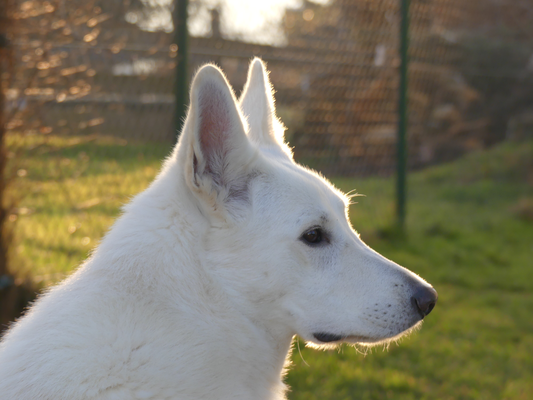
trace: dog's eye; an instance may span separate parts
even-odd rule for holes
[[[316,244],[320,243],[323,239],[322,229],[318,228],[313,228],[306,232],[302,235],[302,239],[306,242],[310,244]]]

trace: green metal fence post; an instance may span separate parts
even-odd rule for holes
[[[187,27],[188,7],[188,0],[175,0],[174,11],[174,28],[175,42],[178,47],[177,52],[177,65],[176,72],[175,95],[175,105],[174,126],[176,130],[176,137],[178,137],[181,131],[183,122],[185,118],[186,114],[188,99],[187,67],[188,63],[188,31]]]
[[[397,221],[400,229],[404,231],[406,211],[406,180],[407,158],[407,142],[406,138],[407,132],[408,114],[408,100],[407,96],[408,86],[408,58],[409,36],[409,6],[410,0],[400,0],[401,21],[400,26],[400,57],[401,61],[400,70],[398,120],[397,162]]]

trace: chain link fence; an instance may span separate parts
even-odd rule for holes
[[[17,225],[16,252],[38,281],[48,284],[61,278],[81,261],[102,235],[129,196],[142,189],[156,173],[160,160],[169,152],[177,134],[174,122],[174,95],[176,62],[179,51],[172,32],[172,2],[139,0],[37,1],[12,1],[10,17],[14,22],[5,39],[13,61],[4,63],[2,81],[10,176],[18,177],[12,191],[19,200],[8,219]],[[361,208],[380,221],[391,220],[394,200],[393,192],[398,114],[399,22],[400,0],[342,0],[289,2],[274,26],[279,35],[269,40],[268,25],[263,35],[232,34],[231,2],[190,1],[190,14],[204,24],[203,36],[190,36],[188,71],[192,74],[202,63],[213,62],[221,66],[238,94],[242,89],[250,59],[256,55],[266,60],[276,92],[277,112],[287,127],[287,140],[294,148],[296,159],[336,179],[336,183],[348,191],[355,181],[364,194],[366,187],[375,196]],[[410,28],[409,103],[408,149],[410,170],[447,161],[513,136],[527,135],[533,120],[533,6],[530,1],[508,0],[411,0]]]

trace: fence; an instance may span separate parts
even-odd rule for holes
[[[19,219],[23,240],[17,251],[24,253],[37,243],[40,253],[29,258],[45,282],[56,280],[54,265],[61,259],[60,276],[79,261],[113,218],[106,218],[98,227],[80,234],[90,217],[88,209],[116,215],[116,207],[141,187],[119,180],[112,185],[124,186],[123,194],[104,194],[92,186],[71,190],[74,181],[81,180],[96,168],[125,172],[134,161],[140,169],[156,169],[156,159],[165,156],[176,136],[173,122],[176,61],[180,51],[171,32],[172,2],[115,1],[14,1],[11,16],[15,23],[8,36],[13,62],[2,76],[12,174],[21,178],[20,190],[28,192],[10,218]],[[261,56],[267,63],[276,92],[278,113],[288,128],[286,138],[294,148],[296,159],[334,177],[390,177],[395,172],[398,113],[400,0],[333,0],[318,3],[304,0],[288,9],[261,36],[232,31],[233,18],[229,13],[229,0],[205,15],[211,1],[190,1],[193,20],[203,22],[204,35],[189,38],[189,75],[205,62],[219,63],[238,94],[242,90],[250,57]],[[445,161],[503,140],[508,135],[519,135],[531,120],[532,80],[531,68],[533,7],[526,1],[411,0],[409,91],[408,162],[410,170]],[[40,198],[45,190],[61,192],[63,209],[48,230],[42,215],[50,205]],[[387,200],[366,205],[376,219],[387,220],[392,215],[392,183],[377,194]],[[54,231],[79,235],[76,250],[65,250]],[[22,219],[40,221],[35,225],[22,223]],[[269,29],[282,35],[268,37]]]

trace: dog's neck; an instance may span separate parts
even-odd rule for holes
[[[247,315],[238,297],[226,292],[223,285],[207,271],[201,256],[202,252],[198,230],[209,229],[200,211],[191,212],[190,199],[187,194],[177,188],[173,191],[166,188],[166,192],[174,192],[176,197],[168,200],[174,206],[162,207],[159,197],[159,208],[151,208],[152,201],[151,196],[160,196],[157,185],[135,200],[123,217],[110,232],[109,236],[124,236],[122,241],[115,237],[111,240],[104,240],[96,254],[116,255],[115,261],[92,263],[100,266],[113,264],[113,274],[124,283],[124,276],[144,280],[144,286],[158,287],[160,292],[154,295],[167,298],[163,302],[175,307],[173,314],[177,324],[185,327],[176,332],[176,341],[182,340],[184,335],[200,334],[202,339],[194,345],[199,355],[188,362],[191,371],[203,371],[205,380],[211,380],[210,376],[229,375],[226,381],[233,383],[231,387],[218,388],[218,398],[284,399],[285,386],[282,381],[287,358],[291,345],[292,333],[286,330],[272,331],[272,325],[259,316]],[[127,254],[126,260],[137,260],[134,264],[123,265],[117,261],[122,254]],[[121,249],[106,249],[107,242],[124,244]],[[198,308],[198,296],[203,297],[202,310],[195,315],[190,311]],[[151,226],[151,221],[168,221],[166,226]],[[143,242],[136,243],[135,233],[143,229],[143,234],[138,236]],[[154,269],[146,270],[145,265],[159,265]],[[175,254],[169,255],[168,248],[177,249]],[[180,370],[180,374],[188,374],[189,370]],[[176,203],[187,206],[176,207]],[[172,241],[180,241],[178,245]]]

